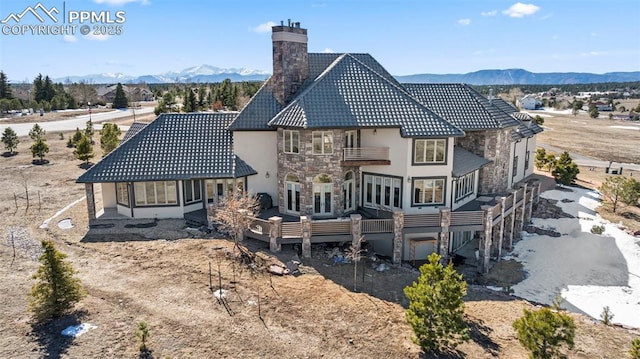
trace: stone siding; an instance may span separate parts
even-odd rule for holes
[[[269,85],[279,103],[285,105],[297,91],[308,76],[308,55],[306,42],[284,41],[273,41],[273,74]],[[286,32],[303,35],[306,40],[307,30],[305,29],[287,26],[278,26],[273,29],[274,32]]]
[[[502,193],[506,192],[509,188],[509,171],[512,164],[510,155],[511,141],[510,134],[511,128],[505,129],[477,131],[467,131],[465,137],[456,139],[456,145],[457,145],[475,154],[483,157],[492,161],[480,170],[479,183],[479,195]]]
[[[300,142],[299,148],[300,153],[296,154],[284,153],[283,140],[283,129],[279,128],[277,133],[278,159],[278,189],[279,209],[280,213],[286,213],[285,190],[285,180],[288,173],[297,176],[301,184],[300,203],[300,216],[313,216],[313,181],[316,176],[324,173],[332,178],[332,215],[339,217],[344,215],[344,202],[342,190],[345,174],[349,171],[353,171],[355,186],[353,194],[356,198],[356,207],[358,206],[360,173],[359,168],[342,166],[341,161],[343,156],[344,138],[344,130],[324,130],[333,132],[333,153],[324,155],[313,154],[312,134],[314,130],[298,130]]]

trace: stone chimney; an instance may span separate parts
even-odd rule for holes
[[[271,86],[277,101],[284,106],[297,91],[308,76],[307,30],[300,27],[300,22],[293,22],[289,19],[286,25],[282,22],[279,26],[272,26],[273,60],[273,72]]]

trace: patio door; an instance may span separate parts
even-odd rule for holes
[[[300,214],[300,200],[301,186],[298,177],[294,175],[290,174],[285,177],[285,212],[293,214]]]
[[[331,201],[332,193],[332,183],[322,183],[320,184],[314,184],[313,187],[314,209],[314,214],[324,216],[331,215],[332,211],[332,205]]]
[[[343,183],[343,195],[344,211],[349,211],[355,209],[354,181],[354,175],[352,171],[346,173],[344,182]]]

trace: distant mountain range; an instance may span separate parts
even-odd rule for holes
[[[640,81],[640,71],[630,72],[613,72],[602,74],[565,72],[547,73],[535,73],[520,69],[506,69],[502,70],[484,70],[463,74],[419,74],[394,77],[400,82],[415,83],[467,83],[473,85],[551,85]],[[209,65],[201,65],[187,68],[179,72],[167,72],[155,75],[131,76],[120,73],[108,73],[79,76],[70,76],[54,79],[57,82],[78,82],[83,81],[94,84],[125,83],[147,83],[151,84],[162,83],[195,83],[220,82],[227,78],[233,81],[263,81],[271,74],[266,71],[241,68],[220,68]]]
[[[640,81],[640,71],[630,72],[613,72],[602,74],[566,72],[544,73],[535,73],[527,71],[523,69],[505,69],[503,70],[484,70],[463,74],[419,74],[403,76],[394,76],[399,82],[412,83],[467,83],[473,85],[551,85],[574,84],[598,83],[609,82],[625,82]]]
[[[107,84],[119,82],[124,83],[146,83],[150,84],[165,83],[195,83],[220,82],[227,78],[233,81],[261,81],[266,79],[271,74],[266,71],[243,68],[221,68],[209,65],[200,65],[198,66],[190,67],[178,72],[171,71],[155,75],[132,76],[119,73],[110,73],[94,74],[79,76],[70,76],[54,79],[55,82],[78,82],[82,81],[93,84]]]

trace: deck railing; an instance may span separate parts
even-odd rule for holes
[[[433,214],[409,214],[404,216],[404,227],[408,228],[417,227],[440,227],[440,216],[438,212]]]
[[[311,225],[312,227],[311,231],[312,235],[316,236],[321,235],[344,235],[351,234],[351,221],[347,220],[319,220],[315,221],[312,221]]]
[[[302,226],[300,222],[285,222],[281,224],[281,234],[282,238],[297,238],[302,237]]]
[[[483,225],[484,212],[480,210],[481,211],[471,211],[451,212],[450,222],[450,226],[454,226],[477,225]]]
[[[394,227],[393,229],[394,224],[393,219],[365,219],[361,221],[362,229],[362,234],[381,233],[393,233]]]
[[[266,220],[258,218],[254,218],[249,228],[251,231],[257,234],[269,235],[269,228],[270,224],[268,220]]]
[[[382,160],[389,161],[389,147],[359,147],[355,148],[344,148],[344,161],[353,161],[376,160]]]

